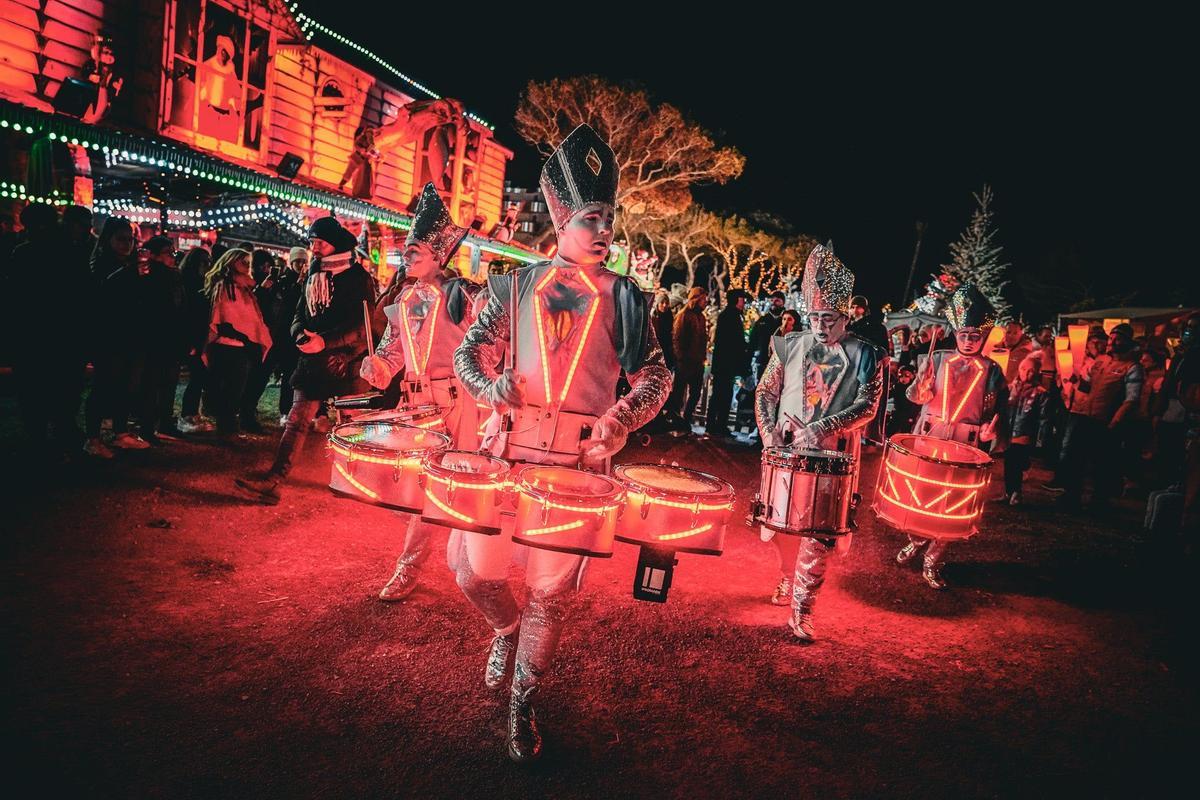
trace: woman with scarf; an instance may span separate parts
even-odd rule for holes
[[[238,434],[238,412],[248,376],[253,366],[260,364],[271,345],[271,337],[254,294],[255,282],[251,272],[250,252],[236,247],[223,254],[205,277],[204,291],[212,306],[204,358],[208,371],[208,392],[220,435],[229,436]]]

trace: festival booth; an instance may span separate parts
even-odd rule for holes
[[[379,278],[386,281],[397,264],[416,198],[423,184],[432,181],[458,223],[472,230],[453,264],[467,276],[482,280],[489,260],[499,257],[522,263],[541,258],[535,251],[488,237],[503,221],[503,174],[512,153],[494,140],[492,126],[454,100],[442,97],[365,48],[277,0],[0,0],[0,193],[13,212],[29,201],[91,206],[98,214],[126,216],[149,233],[166,232],[182,248],[221,241],[279,248],[301,243],[311,220],[332,212],[357,235]]]
[[[1170,323],[1187,315],[1194,310],[1189,308],[1119,307],[1080,312],[1058,314],[1058,328],[1061,332],[1074,324],[1090,326],[1101,325],[1106,333],[1118,324],[1127,323],[1133,328],[1135,336],[1156,336],[1156,328],[1165,323]]]

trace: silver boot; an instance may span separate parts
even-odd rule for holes
[[[509,633],[496,633],[492,639],[485,671],[485,685],[489,688],[498,688],[508,676],[519,639],[519,628]]]
[[[792,597],[792,612],[788,626],[799,641],[809,643],[815,640],[814,611],[817,594],[824,582],[828,559],[835,546],[834,541],[802,537],[799,552],[797,558]]]
[[[379,593],[379,599],[386,602],[396,602],[405,599],[417,586],[420,568],[428,554],[432,526],[414,517],[409,516],[403,551],[398,560],[392,577]]]
[[[514,691],[510,701],[510,713],[508,737],[508,754],[511,760],[519,764],[531,763],[540,757],[542,748],[542,739],[537,727],[535,712],[532,703],[532,697],[536,690],[535,686],[527,692],[521,695]]]
[[[793,580],[791,575],[782,575],[776,588],[769,601],[772,605],[781,606],[785,606],[791,604]]]
[[[920,548],[926,544],[927,540],[910,537],[909,543],[902,548],[897,554],[895,558],[897,564],[904,565],[910,562],[916,555]]]
[[[942,557],[946,548],[946,543],[938,541],[933,541],[924,555],[922,576],[927,584],[935,590],[942,590],[947,588],[947,584],[941,575]]]

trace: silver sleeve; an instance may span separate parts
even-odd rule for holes
[[[673,379],[670,369],[666,366],[662,350],[652,325],[649,325],[647,355],[639,369],[626,376],[633,389],[606,412],[631,431],[640,428],[654,419],[666,401],[671,391]]]
[[[854,398],[846,408],[838,412],[815,421],[811,424],[821,433],[828,434],[837,431],[852,431],[863,427],[870,423],[875,416],[882,393],[884,380],[883,372],[887,364],[886,359],[881,358],[876,365],[871,377],[860,385]]]
[[[754,402],[756,419],[759,430],[773,430],[777,424],[780,401],[783,386],[784,366],[772,347],[768,363],[756,389]]]
[[[493,294],[468,329],[461,344],[454,353],[454,366],[456,375],[468,393],[475,399],[481,398],[498,376],[495,367],[507,344],[509,335],[509,316],[505,307]]]
[[[389,368],[388,382],[404,369],[406,365],[401,333],[394,327],[393,322],[389,321],[374,354]]]

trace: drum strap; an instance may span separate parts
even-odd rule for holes
[[[457,398],[459,391],[454,378],[448,376],[443,378],[431,379],[423,374],[412,379],[406,379],[402,381],[402,389],[404,397],[404,404],[411,406],[430,404],[445,406],[452,405]]]

